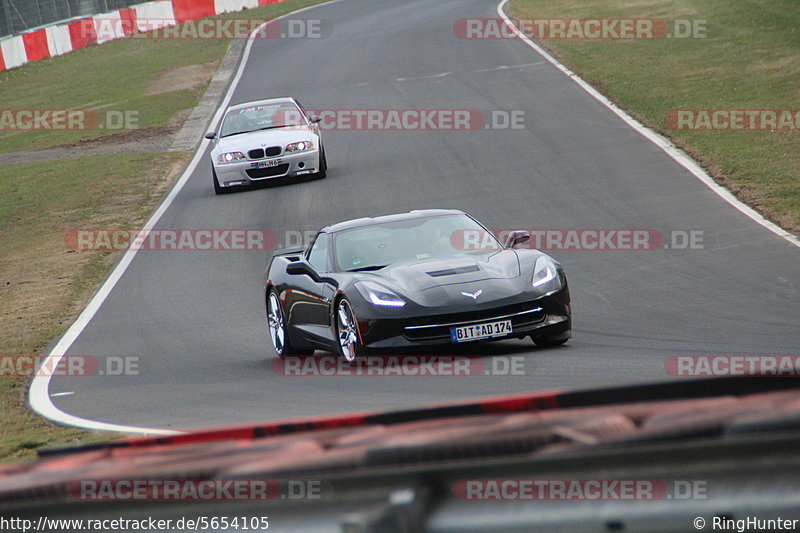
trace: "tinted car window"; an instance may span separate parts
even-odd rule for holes
[[[263,129],[306,124],[302,113],[296,105],[290,102],[284,102],[275,104],[263,105],[256,105],[240,109],[229,111],[225,117],[220,133],[221,137]]]
[[[397,221],[346,230],[337,233],[335,237],[335,257],[337,268],[343,270],[361,269],[401,262],[435,259],[467,254],[486,253],[488,247],[495,251],[501,248],[500,244],[474,220],[464,215],[452,215]],[[465,232],[473,232],[482,239],[489,238],[494,246],[483,246],[479,249],[463,246]]]
[[[308,262],[317,272],[328,272],[328,249],[329,235],[325,233],[320,233],[317,237],[308,255]]]

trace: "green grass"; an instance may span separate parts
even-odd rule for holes
[[[74,147],[75,157],[47,162],[0,166],[0,240],[4,249],[0,257],[0,355],[38,354],[70,325],[115,260],[115,254],[101,251],[71,252],[63,241],[66,231],[81,228],[139,228],[171,184],[172,178],[191,155],[187,152],[148,154],[135,153],[80,157],[80,147]],[[139,127],[160,129],[175,120],[176,113],[194,107],[209,83],[213,67],[204,82],[191,89],[182,89],[152,96],[145,95],[154,80],[176,68],[191,65],[217,66],[227,48],[229,41],[131,39],[110,42],[0,73],[0,91],[3,109],[67,109],[97,107],[122,111],[139,110]],[[27,378],[0,377],[0,458],[2,462],[33,459],[37,449],[103,441],[117,435],[56,426],[26,408]],[[96,129],[76,131],[33,131],[15,134],[0,131],[0,153],[47,148],[109,135],[116,132]],[[292,0],[226,16],[268,19],[321,1],[315,0]]]
[[[585,41],[549,40],[541,42],[570,68],[643,123],[664,134],[702,163],[716,179],[752,206],[789,230],[800,231],[800,132],[752,132],[667,130],[664,119],[667,111],[673,109],[800,109],[800,31],[800,4],[795,0],[519,0],[511,0],[509,16],[523,18],[602,18],[607,17],[679,19],[701,19],[706,21],[706,38],[666,39],[635,41]]]
[[[107,252],[70,252],[63,238],[69,230],[90,227],[139,227],[168,184],[165,169],[187,158],[188,152],[157,154],[119,154],[60,160],[56,172],[50,162],[19,165],[0,166],[0,240],[5,251],[0,259],[0,355],[37,354],[50,340],[59,335],[96,285],[102,280],[115,256]],[[0,400],[4,407],[0,412],[0,460],[31,458],[38,447],[107,440],[110,434],[60,428],[40,418],[25,407],[26,378],[0,377]]]

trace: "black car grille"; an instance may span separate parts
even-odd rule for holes
[[[266,157],[273,157],[281,154],[281,149],[278,145],[264,149],[253,149],[248,152],[248,157],[251,159],[260,159]]]
[[[450,338],[450,329],[454,323],[467,323],[463,325],[511,318],[513,330],[543,321],[546,315],[538,302],[525,302],[519,304],[480,310],[429,316],[410,319],[406,322],[404,333],[408,339],[418,341]]]
[[[289,164],[282,164],[276,166],[258,169],[247,169],[246,172],[251,179],[257,179],[264,178],[281,175],[285,174],[289,168]]]

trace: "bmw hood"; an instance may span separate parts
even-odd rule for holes
[[[280,146],[283,150],[289,143],[311,140],[312,136],[312,131],[309,127],[303,126],[292,127],[258,131],[221,138],[217,145],[217,149],[223,152],[240,151],[244,151],[256,148],[275,146]]]

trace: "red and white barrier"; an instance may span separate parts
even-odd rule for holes
[[[175,25],[175,17],[172,2],[168,0],[163,1],[158,1],[140,5],[133,6],[138,31],[150,31],[158,29],[165,26]]]
[[[47,41],[46,29],[40,29],[28,32],[22,34],[23,42],[25,47],[26,57],[26,61],[37,61],[45,58],[50,57]]]
[[[124,37],[125,34],[122,27],[119,11],[97,15],[93,17],[95,35],[97,44],[102,44],[106,42]]]
[[[215,4],[214,0],[172,0],[173,8],[176,22],[180,23],[192,20],[196,20],[217,14],[215,8]]]
[[[242,9],[249,9],[257,7],[260,5],[259,0],[215,0],[215,9],[217,14],[240,11]]]
[[[57,25],[49,26],[46,29],[48,49],[51,56],[56,56],[71,52],[73,48],[68,26],[65,24],[61,24]]]
[[[18,35],[0,41],[0,52],[2,56],[2,62],[4,66],[4,69],[10,69],[21,65],[27,62],[27,56],[24,43],[22,36]]]
[[[101,44],[112,40],[119,39],[136,31],[150,31],[160,28],[219,14],[234,12],[280,2],[285,0],[157,0],[128,8],[81,18],[63,21],[0,40],[0,71],[17,67],[29,62],[60,55],[95,44]]]
[[[68,25],[73,51],[91,45],[96,44],[96,39],[94,22],[92,18],[88,17],[71,21]]]

